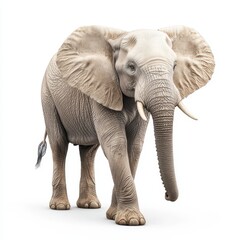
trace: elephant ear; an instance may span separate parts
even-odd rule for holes
[[[172,42],[172,48],[175,52],[177,56],[177,64],[175,69],[173,78],[175,84],[179,91],[182,98],[184,98],[198,89],[204,86],[210,80],[214,70],[215,64],[213,55],[209,46],[200,34],[193,29],[187,27],[181,26],[174,27],[161,29],[160,30],[164,32],[168,35]]]
[[[66,40],[59,49],[56,62],[64,80],[72,87],[79,89],[80,91],[104,106],[117,111],[121,111],[123,106],[122,93],[119,86],[118,77],[115,70],[113,60],[113,50],[107,40],[118,38],[123,32],[119,30],[90,26],[92,27],[86,27],[80,28],[73,32]]]

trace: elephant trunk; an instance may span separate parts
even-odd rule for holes
[[[178,192],[176,180],[174,167],[172,139],[173,123],[174,112],[175,104],[171,103],[163,105],[161,103],[157,103],[157,98],[150,108],[150,105],[149,107],[153,120],[156,145],[159,167],[162,179],[166,192],[165,197],[167,200],[174,201],[178,198]]]
[[[175,107],[178,103],[179,99],[178,94],[172,82],[169,78],[169,74],[163,75],[154,73],[152,74],[147,74],[147,78],[150,78],[150,81],[146,81],[149,83],[144,87],[144,92],[139,94],[137,93],[135,97],[137,101],[141,102],[151,114],[153,119],[156,146],[159,165],[160,172],[163,183],[166,191],[165,198],[170,201],[175,201],[178,197],[178,191],[175,174],[174,168],[172,136],[173,126],[174,111]]]

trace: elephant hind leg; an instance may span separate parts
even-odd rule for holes
[[[66,182],[65,173],[65,161],[67,152],[68,144],[62,145],[55,144],[51,144],[53,160],[53,169],[52,190],[52,197],[50,201],[49,205],[51,209],[62,210],[66,210],[70,209],[70,205],[67,194]]]
[[[65,131],[61,125],[61,124],[58,118],[55,119],[56,122],[52,126],[51,130],[47,129],[51,133],[48,133],[50,145],[52,150],[53,166],[52,192],[52,197],[50,201],[49,205],[51,209],[62,210],[66,210],[70,209],[70,206],[67,194],[66,182],[65,169],[65,164],[68,147],[68,142],[67,140]],[[55,128],[55,131],[52,130]]]
[[[42,90],[42,103],[45,121],[46,129],[48,137],[52,152],[53,164],[53,168],[52,191],[52,197],[50,201],[49,205],[51,209],[62,210],[66,210],[70,209],[70,205],[68,199],[66,186],[65,171],[65,163],[68,146],[67,134],[63,126],[52,98],[46,83],[44,80]]]
[[[95,144],[97,145],[87,146],[79,146],[80,155],[81,159],[81,177],[79,187],[79,197],[77,201],[77,206],[80,208],[100,208],[101,206],[100,202],[98,199],[96,192],[95,184],[94,163],[96,152],[99,146],[99,144]]]

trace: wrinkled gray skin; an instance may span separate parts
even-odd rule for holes
[[[113,219],[117,224],[126,225],[145,225],[145,219],[139,209],[134,179],[139,158],[142,148],[150,113],[153,119],[159,165],[163,182],[166,190],[166,200],[175,201],[178,197],[178,192],[173,165],[172,132],[174,109],[185,95],[181,91],[181,87],[176,87],[173,77],[177,56],[172,47],[172,40],[164,31],[140,30],[127,33],[117,30],[94,27],[79,28],[67,39],[58,52],[52,59],[46,71],[42,86],[42,103],[47,133],[52,150],[53,164],[53,191],[49,208],[62,210],[71,209],[67,194],[65,176],[65,160],[69,143],[80,146],[81,166],[80,195],[76,205],[81,208],[97,208],[101,206],[96,194],[94,174],[94,157],[100,144],[109,163],[114,183],[111,205],[106,214],[108,219]],[[146,109],[141,115],[145,114],[147,121],[141,119],[136,106],[137,101]]]

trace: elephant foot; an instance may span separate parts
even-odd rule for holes
[[[97,197],[98,196],[88,195],[88,194],[84,196],[80,196],[76,203],[78,208],[90,208],[92,209],[101,208],[101,204]]]
[[[111,220],[115,220],[115,219],[117,212],[117,207],[110,206],[106,213],[106,215],[107,219]]]
[[[68,199],[58,198],[52,198],[49,204],[50,209],[57,210],[69,210],[70,208],[71,207],[69,202]]]
[[[123,225],[128,225],[132,226],[143,225],[146,223],[144,216],[142,215],[140,211],[134,208],[125,208],[127,209],[119,210],[118,209],[115,219],[116,224]]]

